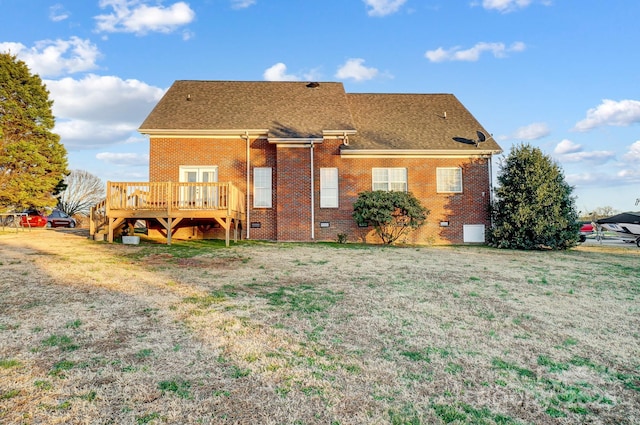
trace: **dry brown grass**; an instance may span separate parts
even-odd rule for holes
[[[410,248],[242,243],[225,250],[217,243],[195,242],[130,246],[90,242],[80,231],[34,230],[0,235],[0,424],[141,424],[145,423],[270,424],[590,423],[627,424],[640,423],[640,250],[584,246],[568,252],[517,252],[478,247],[438,247]]]

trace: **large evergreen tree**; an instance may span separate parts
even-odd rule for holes
[[[496,191],[496,200],[492,206],[493,227],[489,233],[489,241],[491,245],[501,248],[522,249],[566,249],[576,245],[578,238],[577,214],[574,200],[571,195],[573,188],[567,184],[560,166],[542,151],[527,144],[515,146],[501,164],[498,180],[499,185]]]
[[[53,133],[54,119],[52,112],[52,102],[49,98],[49,93],[39,76],[31,73],[27,65],[13,55],[0,52],[0,209],[18,209],[28,207],[38,208],[55,205],[57,201],[53,195],[58,185],[67,173],[67,165],[66,150],[60,142],[59,136]]]

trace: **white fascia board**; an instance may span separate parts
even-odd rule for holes
[[[149,129],[139,128],[138,131],[142,134],[146,134],[150,136],[157,137],[187,138],[202,137],[224,137],[235,136],[239,138],[247,135],[255,137],[267,137],[269,129]]]
[[[501,153],[501,150],[463,150],[465,151],[456,150],[373,150],[342,149],[340,152],[341,157],[364,158],[389,158],[393,157],[398,158],[418,158],[441,157],[483,157],[490,156]]]
[[[357,130],[323,130],[323,135],[326,136],[337,136],[352,135],[357,134]]]
[[[323,138],[268,138],[268,142],[271,144],[279,144],[277,145],[284,144],[319,144],[323,142]]]

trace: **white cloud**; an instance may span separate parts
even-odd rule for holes
[[[59,22],[67,19],[71,15],[63,8],[65,7],[61,4],[55,4],[49,8],[49,19],[54,22]]]
[[[582,151],[582,146],[567,139],[563,139],[555,148],[553,152],[559,155],[574,153]]]
[[[237,9],[242,9],[247,8],[255,4],[256,4],[256,0],[232,0],[231,2],[232,8]]]
[[[108,164],[122,166],[147,166],[149,163],[149,155],[145,154],[133,153],[122,153],[102,152],[97,154],[96,153],[96,158]]]
[[[115,144],[125,143],[133,132],[137,129],[149,112],[164,94],[164,90],[136,80],[123,80],[117,77],[89,75],[80,80],[69,78],[45,81],[54,102],[53,111],[57,121],[54,131],[61,136],[61,140],[68,149],[86,149]]]
[[[546,136],[550,134],[550,130],[546,124],[547,123],[533,123],[531,124],[517,129],[513,136],[514,139],[525,140],[536,140]]]
[[[624,153],[623,159],[628,162],[636,164],[640,162],[640,140],[639,140],[635,142],[629,147],[629,151],[625,154]]]
[[[582,151],[580,152],[570,153],[561,155],[560,158],[563,162],[582,162],[586,161],[597,164],[602,164],[607,162],[615,158],[615,152],[611,151],[596,151],[586,152]]]
[[[603,182],[609,180],[609,177],[605,175],[596,173],[582,173],[578,174],[566,174],[565,178],[568,184],[572,186],[577,186],[592,185]]]
[[[582,145],[573,142],[567,139],[564,139],[555,146],[554,153],[564,162],[569,162],[573,163],[578,162],[589,162],[593,164],[603,164],[615,158],[616,154],[612,151],[584,151]]]
[[[435,50],[430,50],[425,53],[425,57],[432,62],[457,61],[475,61],[479,60],[481,54],[485,52],[490,52],[495,57],[499,58],[506,57],[509,52],[520,52],[526,50],[526,45],[521,42],[516,42],[507,47],[504,43],[492,43],[480,42],[471,48],[463,50],[458,46],[449,49],[445,49],[441,47]]]
[[[195,36],[195,33],[191,31],[187,30],[184,30],[182,34],[182,39],[185,41],[187,41],[191,39]]]
[[[84,40],[77,37],[72,37],[68,40],[44,40],[36,42],[34,47],[29,48],[20,43],[10,42],[0,43],[0,51],[8,51],[16,55],[28,65],[32,72],[39,74],[42,77],[49,76],[47,77],[79,72],[89,71],[97,68],[96,62],[101,55],[96,45],[91,43],[89,40]]]
[[[263,72],[263,78],[267,81],[299,81],[300,78],[292,74],[286,74],[287,67],[285,64],[280,62],[281,63],[277,63]]]
[[[363,65],[366,60],[359,58],[352,58],[347,60],[344,64],[339,67],[335,75],[336,78],[343,79],[352,79],[356,81],[361,81],[370,80],[378,76],[379,72],[376,68],[368,68]]]
[[[532,0],[482,0],[482,7],[488,10],[496,10],[502,13],[506,13],[529,6],[532,2]]]
[[[616,175],[620,180],[621,178],[624,182],[631,183],[636,183],[640,182],[640,169],[636,168],[630,169],[624,169],[619,171]],[[620,183],[619,179],[616,183]]]
[[[385,16],[397,12],[402,5],[407,1],[405,0],[363,0],[368,7],[369,8],[367,12],[369,16]]]
[[[616,101],[608,99],[604,99],[600,105],[596,107],[588,110],[586,118],[576,123],[574,130],[584,132],[602,126],[627,126],[636,123],[640,123],[640,101],[634,100],[626,100]]]
[[[515,11],[519,9],[523,9],[527,7],[533,3],[533,0],[482,0],[481,5],[484,9],[491,10],[496,10],[501,13],[507,13]],[[553,3],[552,0],[540,0],[536,2],[546,6],[550,6]],[[472,5],[478,5],[478,2],[473,1]]]
[[[319,69],[311,69],[305,72],[301,71],[301,73],[295,74],[287,74],[287,66],[283,63],[280,62],[275,64],[264,71],[263,76],[264,80],[269,81],[317,81],[321,80],[321,73]]]
[[[188,24],[194,20],[196,14],[187,3],[181,1],[166,7],[160,5],[150,6],[141,0],[100,0],[99,6],[104,9],[109,7],[113,8],[113,13],[95,16],[98,32],[123,32],[141,35],[151,32],[171,33],[181,26]]]

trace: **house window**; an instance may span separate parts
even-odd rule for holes
[[[272,168],[268,167],[256,167],[254,170],[254,208],[272,208]]]
[[[338,186],[338,168],[320,168],[320,208],[338,208],[339,191]]]
[[[437,192],[440,193],[452,192],[455,193],[462,193],[462,172],[461,168],[457,167],[448,167],[446,168],[437,168]]]
[[[372,187],[373,190],[394,191],[407,191],[407,168],[372,168],[372,178],[373,182]]]

